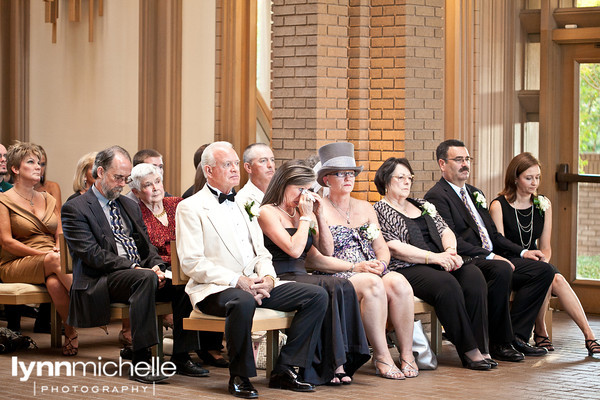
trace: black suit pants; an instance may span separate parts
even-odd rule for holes
[[[488,293],[488,308],[489,330],[489,337],[490,343],[499,345],[512,343],[514,336],[512,328],[510,309],[510,298],[511,284],[513,277],[513,272],[511,267],[506,261],[498,260],[489,260],[482,258],[475,258],[473,261],[482,272],[487,283]]]
[[[155,295],[158,285],[158,278],[155,272],[149,269],[126,269],[113,272],[106,275],[110,299],[111,302],[129,303],[129,312],[132,334],[132,344],[134,352],[158,344],[157,317],[156,319]]]
[[[456,347],[460,355],[477,348],[483,353],[489,353],[488,345],[487,290],[487,286],[483,274],[473,263],[467,263],[457,270],[451,272],[447,272],[434,265],[427,265],[419,264],[395,270],[405,277],[412,286],[415,296],[434,306],[436,314],[443,325],[449,339]]]
[[[320,335],[321,327],[328,304],[328,294],[323,288],[315,285],[292,282],[279,285],[271,290],[269,298],[262,299],[262,305],[258,305],[252,295],[244,290],[232,288],[210,295],[196,305],[203,312],[208,314],[226,317],[225,334],[230,363],[230,375],[235,376],[251,377],[256,376],[256,368],[253,353],[251,335],[252,321],[256,307],[261,307],[284,311],[296,311],[291,327],[287,331],[288,338],[286,344],[281,350],[277,364],[273,372],[277,374],[283,365],[307,368],[312,363],[315,351]]]
[[[555,271],[552,265],[541,261],[519,258],[511,258],[510,261],[515,265],[515,271],[513,272],[512,289],[515,293],[513,300],[511,311],[511,317],[514,334],[523,340],[528,341],[531,335],[537,315],[545,299],[548,289],[552,283],[555,275]]]

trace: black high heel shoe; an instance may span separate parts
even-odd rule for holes
[[[474,361],[464,354],[458,356],[460,357],[463,367],[474,370],[487,370],[491,369],[491,365],[484,359],[478,361]]]
[[[597,339],[593,340],[585,340],[585,345],[588,351],[588,355],[591,356],[600,353],[600,344]]]

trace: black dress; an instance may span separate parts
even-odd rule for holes
[[[501,205],[503,217],[504,236],[508,239],[522,247],[529,250],[538,250],[537,241],[541,236],[543,230],[545,218],[545,214],[533,205],[526,209],[516,209],[510,205],[504,196],[499,196],[493,201],[498,201]],[[554,269],[555,273],[560,273],[554,265],[547,263]],[[527,226],[532,223],[532,227]],[[525,227],[524,231],[521,227]]]
[[[321,286],[328,292],[330,301],[322,327],[321,336],[311,368],[304,370],[303,376],[306,381],[315,384],[324,384],[334,379],[334,372],[338,365],[343,365],[347,375],[352,376],[356,370],[370,358],[369,349],[360,314],[360,308],[354,287],[351,282],[345,279],[328,276],[319,276],[308,274],[305,268],[304,262],[306,255],[312,244],[312,235],[309,235],[306,246],[301,256],[297,259],[293,259],[276,245],[265,235],[264,238],[265,246],[273,256],[273,263],[279,279],[314,284]],[[291,236],[296,233],[296,228],[285,228]]]

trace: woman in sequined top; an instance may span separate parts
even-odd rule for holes
[[[544,257],[541,261],[549,262],[551,255],[551,248],[552,210],[550,201],[544,196],[538,195],[537,190],[539,186],[541,170],[539,162],[532,154],[525,152],[514,157],[509,164],[506,172],[504,189],[490,205],[490,214],[499,232],[510,240],[526,249],[539,249],[544,253]],[[558,297],[565,310],[583,332],[589,355],[600,353],[600,346],[587,320],[585,313],[577,296],[567,281],[553,265],[556,274],[549,289],[547,298],[536,319],[534,331],[534,341],[536,346],[545,348],[549,351],[553,351],[554,347],[549,338],[545,323],[545,314],[547,310],[550,293]]]

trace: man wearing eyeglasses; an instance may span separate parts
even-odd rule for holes
[[[539,261],[544,255],[537,250],[524,250],[510,241],[498,232],[490,216],[486,199],[481,190],[466,183],[469,177],[473,160],[463,142],[456,140],[446,140],[437,147],[436,156],[443,177],[426,193],[425,198],[436,206],[437,210],[457,237],[457,252],[462,256],[472,257],[475,263],[482,271],[488,283],[488,304],[490,352],[494,359],[506,361],[519,361],[523,359],[523,354],[529,356],[539,356],[547,354],[547,350],[543,348],[533,347],[528,343],[536,317],[543,303],[554,274],[548,264]],[[509,301],[511,287],[515,294],[511,309]]]
[[[189,315],[192,308],[185,291],[175,288],[165,276],[166,266],[155,248],[151,243],[138,204],[120,195],[131,173],[132,165],[128,152],[120,146],[114,146],[97,153],[92,171],[96,183],[86,193],[64,204],[61,213],[63,231],[73,260],[73,279],[68,324],[78,327],[92,327],[108,325],[110,321],[110,303],[128,303],[132,331],[133,363],[130,379],[145,383],[159,383],[168,377],[156,371],[141,370],[144,366],[150,364],[150,348],[158,343],[156,301],[172,301],[174,311],[174,341],[171,361],[175,363],[178,373],[193,376],[208,376],[208,371],[190,361],[188,352],[199,348],[197,332],[182,330],[183,315]]]
[[[4,192],[13,187],[12,185],[6,181],[7,176],[8,178],[7,161],[7,150],[4,145],[0,144],[0,192]]]
[[[264,197],[264,194],[275,172],[275,159],[272,151],[270,147],[263,143],[253,143],[246,148],[243,154],[243,165],[249,177],[248,181],[241,190],[237,194],[238,200],[243,204],[254,201],[256,205],[260,205]]]

